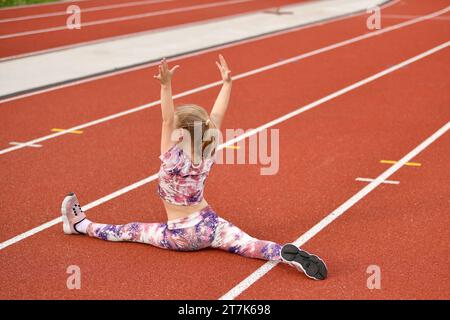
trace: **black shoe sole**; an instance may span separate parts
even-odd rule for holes
[[[298,248],[298,247],[292,244],[286,244],[281,251],[281,255],[284,260],[295,264],[301,268],[307,276],[315,280],[323,280],[327,278],[327,268],[324,262],[318,257]]]

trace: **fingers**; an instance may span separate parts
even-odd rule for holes
[[[169,71],[168,70],[168,66],[166,58],[163,58],[162,62],[161,60],[162,70],[165,72]]]
[[[220,62],[222,66],[223,67],[228,70],[228,66],[226,61],[222,55],[220,53],[219,58]]]
[[[179,67],[179,65],[177,65],[173,66],[170,70],[167,61],[164,57],[158,65],[158,74],[152,77],[158,80],[162,83],[170,83],[172,77],[175,72]]]
[[[170,68],[170,73],[174,74],[173,73],[179,68],[179,65],[175,65],[171,70]]]
[[[162,68],[162,66],[160,65],[158,65],[158,74],[157,74],[152,77],[158,80],[161,80]]]
[[[217,62],[215,62],[217,67],[218,67],[220,71],[222,71],[222,67],[220,63],[216,61]]]
[[[159,72],[160,74],[167,73],[172,73],[172,75],[175,71],[175,70],[179,68],[179,65],[176,65],[170,69],[169,68],[166,58],[163,58],[160,62],[159,66],[158,64]]]
[[[166,72],[168,70],[168,66],[167,63],[166,58],[162,58],[164,59],[161,59],[160,64],[159,62],[158,69],[160,74]]]

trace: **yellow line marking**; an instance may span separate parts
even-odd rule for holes
[[[233,149],[238,149],[241,147],[239,146],[227,146],[224,148]]]
[[[53,132],[59,132],[66,131],[66,129],[54,128],[50,130]],[[77,134],[81,134],[84,132],[80,130],[74,130],[72,131],[68,131],[68,133]]]
[[[420,163],[412,162],[408,162],[404,164],[407,166],[413,166],[418,167],[423,165]],[[399,161],[387,160],[380,160],[380,163],[390,164],[394,164],[398,162]]]

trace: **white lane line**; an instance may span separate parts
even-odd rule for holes
[[[108,201],[109,201],[119,196],[142,186],[158,178],[156,173],[131,185],[125,187],[101,198],[94,201],[82,207],[83,210],[86,211]],[[62,222],[62,217],[58,217],[39,226],[25,232],[8,240],[1,243],[0,246],[0,250],[40,232],[57,224]]]
[[[38,148],[42,147],[42,145],[26,143],[21,142],[16,142],[14,141],[9,143],[9,144],[12,145],[27,147],[33,147]]]
[[[347,93],[375,80],[402,68],[412,63],[424,58],[449,46],[450,45],[450,41],[449,41],[411,58],[371,76],[355,83],[331,94],[307,105],[299,108],[285,115],[275,119],[257,128],[247,131],[246,133],[227,141],[219,146],[216,150],[220,150],[228,146],[236,144],[236,143],[260,132],[266,129],[281,123],[300,114]],[[157,174],[154,174],[142,180],[141,180],[86,205],[82,207],[86,211],[94,207],[128,192],[157,179]],[[46,229],[56,224],[62,220],[57,218],[53,220],[26,232],[12,238],[0,244],[0,250],[1,250],[30,236]],[[393,166],[403,165],[404,164],[401,160]]]
[[[247,2],[256,1],[257,0],[232,0],[228,1],[224,1],[206,4],[196,5],[186,7],[156,11],[133,15],[119,17],[113,18],[81,23],[81,28],[85,28],[91,26],[120,22],[139,19],[151,17],[160,15],[164,15],[184,12],[210,8],[235,4]],[[67,30],[67,25],[62,26],[28,31],[10,34],[1,35],[0,40],[20,37],[63,30]]]
[[[302,54],[271,64],[242,73],[234,76],[234,80],[240,79],[254,75],[263,72],[316,55],[363,40],[369,38],[420,22],[442,14],[450,10],[450,6],[425,16],[398,24],[370,33],[365,34],[336,43],[331,45]],[[107,116],[96,120],[70,128],[66,130],[31,140],[27,142],[33,144],[38,143],[55,138],[75,130],[79,130],[108,121],[127,115],[150,108],[159,104],[161,100],[157,100],[150,103]],[[222,84],[221,80],[211,83],[174,95],[173,98],[176,99],[213,88]],[[22,146],[15,146],[0,150],[0,155],[2,155],[23,148]]]
[[[402,19],[412,19],[418,17],[415,15],[409,15],[391,14],[384,14],[383,13],[382,18]],[[449,16],[446,16],[442,17],[437,17],[430,20],[437,20],[450,21],[450,17]]]
[[[293,28],[251,38],[213,47],[214,48],[204,49],[191,53],[183,54],[176,57],[177,60],[197,56],[211,52],[231,47],[238,46],[257,41],[279,36],[284,34],[291,33],[319,26],[323,26],[335,22],[361,16],[367,14],[364,12],[360,12],[313,23]],[[152,62],[133,67],[122,70],[115,71],[102,75],[94,76],[76,81],[30,92],[11,97],[6,99],[0,100],[0,104],[24,98],[35,95],[44,93],[101,79],[118,75],[143,69],[156,65],[156,62]],[[0,58],[0,62],[31,56],[58,51],[108,41],[118,40],[130,36],[134,36],[146,34],[154,30],[146,31],[96,40],[90,41],[38,51]],[[382,6],[383,10],[400,2],[402,0],[394,0]],[[223,20],[225,18],[221,17],[206,20],[200,23]],[[194,22],[181,25],[184,27],[199,24],[199,22]],[[178,26],[173,27],[161,28],[157,31],[173,29]],[[241,13],[228,17],[235,17],[244,15],[248,13]]]
[[[81,13],[93,12],[120,8],[137,6],[154,4],[175,1],[173,0],[144,0],[142,1],[136,1],[111,5],[107,5],[95,7],[81,8]],[[46,13],[40,14],[30,15],[12,18],[0,19],[0,23],[3,23],[19,21],[35,19],[50,17],[60,16],[64,15],[64,16],[68,15],[66,11],[60,11],[56,12]]]
[[[447,123],[406,155],[397,163],[393,165],[365,187],[324,218],[295,241],[294,240],[294,245],[301,246],[304,244],[344,213],[382,183],[384,181],[397,171],[407,162],[415,157],[450,129],[450,122]],[[271,261],[264,264],[233,288],[221,297],[218,300],[233,300],[267,273],[279,263]]]
[[[371,182],[376,180],[375,179],[367,178],[363,178],[359,177],[354,180],[356,181],[367,182]],[[386,181],[382,181],[381,183],[388,184],[393,184],[397,185],[401,183],[399,181],[389,180],[384,180]]]

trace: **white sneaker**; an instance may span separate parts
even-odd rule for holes
[[[72,192],[65,197],[62,203],[61,209],[63,224],[63,230],[65,234],[83,234],[76,230],[76,225],[82,221],[86,219],[86,217],[81,207],[75,194]]]

